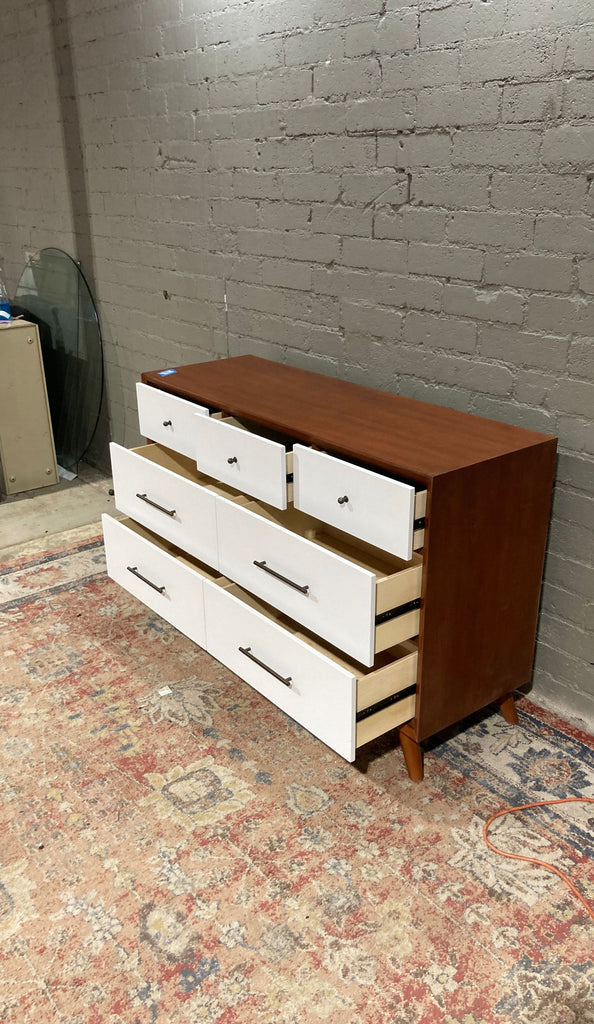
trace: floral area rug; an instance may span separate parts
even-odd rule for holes
[[[106,577],[102,544],[95,527],[53,539],[51,550],[32,549],[0,559],[0,1019],[8,1024],[378,1024],[592,1024],[594,1018],[593,930],[584,907],[553,873],[499,857],[483,844],[482,823],[501,808],[538,800],[593,794],[592,740],[523,698],[519,703],[520,727],[509,726],[495,710],[483,713],[427,752],[425,782],[409,781],[394,733],[365,748],[355,765],[346,763]],[[588,900],[594,901],[592,854],[593,805],[575,803],[501,818],[490,833],[498,845],[552,862],[567,872]]]

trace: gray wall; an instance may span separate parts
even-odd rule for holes
[[[547,565],[533,695],[594,718],[592,617],[594,456],[593,313],[594,17],[589,0],[410,0],[52,0],[3,0],[0,51],[2,154],[0,169],[0,252],[13,285],[27,252],[52,243],[79,255],[101,301],[112,435],[126,444],[138,442],[133,386],[142,369],[248,352],[559,435],[561,452]]]

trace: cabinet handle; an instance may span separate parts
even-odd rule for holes
[[[237,457],[229,457],[227,460],[228,464],[232,465],[233,464],[238,462],[238,461]]]
[[[249,647],[245,648],[239,647],[239,651],[245,656],[262,668],[286,686],[291,689],[292,677],[284,677],[282,676],[254,655]]]
[[[131,572],[135,576],[158,592],[162,594],[166,590],[165,586],[159,586],[151,581],[145,577],[138,571],[137,567],[133,567],[127,566],[127,570]]]
[[[300,585],[289,579],[267,566],[266,561],[260,561],[254,560],[253,564],[259,568],[303,594],[307,594],[309,590],[309,585]]]
[[[337,500],[339,505],[342,505],[348,503],[349,499],[347,495],[340,497]]]
[[[176,516],[176,510],[171,510],[167,509],[148,498],[147,494],[136,493],[136,497],[140,499],[171,517]]]
[[[162,425],[165,427],[170,426],[172,426],[172,422],[170,419],[168,420],[163,421]]]

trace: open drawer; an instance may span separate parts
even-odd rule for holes
[[[258,498],[277,508],[286,509],[288,498],[292,498],[292,484],[288,484],[287,478],[291,476],[293,456],[285,444],[254,432],[233,417],[216,414],[210,417],[196,417],[194,428],[196,441],[195,456],[197,466],[201,471],[226,483],[238,490]]]
[[[148,385],[137,383],[136,387],[140,434],[188,457],[194,457],[196,445],[194,426],[196,418],[208,418],[208,408]]]
[[[125,589],[203,648],[206,644],[203,581],[218,579],[218,573],[199,563],[130,519],[119,521],[108,515],[102,516],[108,575]]]
[[[373,669],[363,669],[334,651],[326,649],[271,608],[227,581],[220,584],[205,584],[204,590],[207,648],[212,655],[333,749],[351,762],[355,759],[356,749],[368,741],[414,717],[417,664],[417,649],[415,643],[409,642],[381,655]]]
[[[193,461],[156,443],[129,450],[112,442],[110,448],[116,508],[196,557],[214,566],[218,564],[216,513],[216,496],[223,495],[233,500],[235,492],[197,470]]]
[[[408,562],[356,541],[292,508],[279,512],[249,500],[242,505],[221,499],[217,503],[219,568],[222,573],[365,665],[373,665],[376,654],[418,634],[419,630],[422,568],[422,556],[416,552]]]
[[[411,559],[413,550],[424,545],[424,522],[427,491],[416,491],[413,485],[312,448],[294,445],[294,499],[295,507],[343,531],[404,559]]]

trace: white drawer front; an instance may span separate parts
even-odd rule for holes
[[[295,445],[293,450],[294,486],[294,503],[296,507],[329,524],[408,561],[412,557],[415,490],[413,486],[399,482],[367,469],[352,465],[340,459],[300,445]]]
[[[373,664],[375,639],[375,591],[376,577],[373,573],[246,509],[220,498],[217,504],[220,571],[327,640],[367,665]],[[257,566],[255,562],[265,562],[265,568]],[[286,577],[284,581],[271,573]]]
[[[263,695],[348,760],[353,761],[355,757],[355,719],[356,685],[355,676],[317,652],[272,621],[215,585],[208,582],[204,584],[207,643],[209,652]]]
[[[239,427],[214,418],[197,418],[195,424],[196,447],[194,455],[198,467],[201,471],[222,481],[243,492],[258,498],[280,509],[287,508],[286,461],[286,451],[283,445],[251,433]]]
[[[197,417],[208,417],[208,409],[196,404],[148,385],[137,383],[136,387],[140,432],[144,437],[164,445],[189,457],[194,459],[196,445],[194,431],[194,424]]]
[[[216,567],[218,561],[215,495],[205,488],[112,442],[110,446],[116,508],[201,560]]]
[[[204,648],[206,642],[204,616],[203,578],[193,569],[183,564],[172,555],[137,534],[131,529],[107,515],[102,515],[108,575],[124,588],[165,619],[196,643]]]

